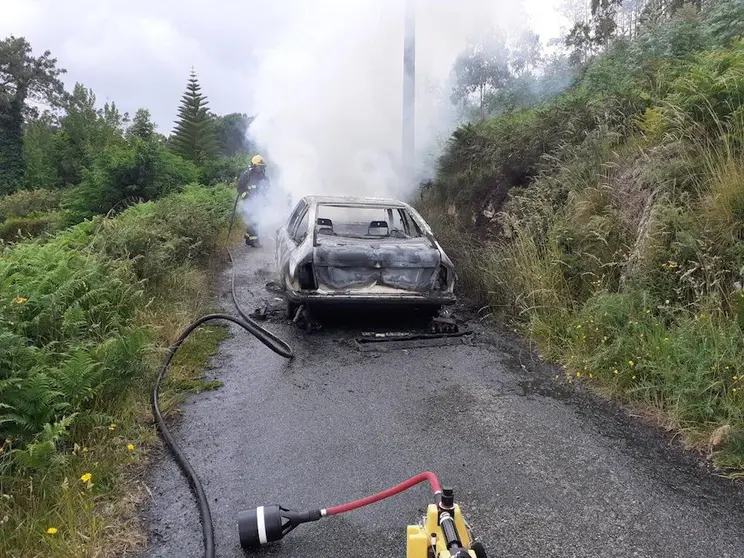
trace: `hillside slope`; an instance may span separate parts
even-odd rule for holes
[[[545,104],[471,124],[456,131],[441,159],[436,179],[422,189],[419,206],[458,260],[462,288],[478,301],[518,323],[547,358],[564,365],[567,381],[582,381],[645,410],[664,425],[682,431],[691,445],[709,452],[722,467],[744,467],[744,293],[742,286],[744,255],[744,4],[724,0],[701,12],[686,8],[662,25],[647,24],[633,40],[620,40],[587,66],[571,88]]]

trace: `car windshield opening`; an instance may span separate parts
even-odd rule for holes
[[[379,205],[371,206],[346,206],[326,204],[318,204],[317,211],[316,231],[320,235],[327,235],[350,238],[375,239],[403,239],[418,238],[422,236],[422,232],[408,211],[401,207]]]

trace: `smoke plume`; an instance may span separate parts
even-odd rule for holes
[[[403,58],[405,0],[318,0],[311,2],[297,2],[288,7],[286,24],[270,46],[259,54],[260,62],[255,74],[253,114],[258,114],[250,129],[251,138],[269,163],[275,184],[292,197],[292,203],[307,194],[333,194],[363,196],[389,196],[406,199],[413,193],[404,185],[401,174]],[[416,0],[416,48],[415,169],[417,181],[431,175],[441,146],[457,124],[451,103],[449,77],[453,61],[472,35],[485,25],[498,27],[510,34],[526,28],[527,18],[520,2],[512,0]],[[262,221],[272,217],[271,229],[286,218],[287,210],[266,211]]]

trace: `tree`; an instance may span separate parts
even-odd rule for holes
[[[247,153],[251,151],[251,145],[247,138],[247,131],[255,116],[248,117],[246,114],[234,113],[222,116],[214,116],[214,128],[220,156],[229,157],[243,153]]]
[[[50,189],[55,188],[58,182],[57,167],[57,161],[55,155],[55,147],[56,135],[59,129],[58,119],[50,111],[46,111],[38,117],[28,118],[24,124],[24,154],[25,162],[24,187],[29,190],[33,190],[41,188]]]
[[[512,47],[509,55],[510,65],[516,75],[520,76],[531,71],[537,66],[540,61],[542,56],[539,35],[529,30],[525,30],[519,36]]]
[[[452,99],[455,103],[466,100],[469,95],[475,92],[479,93],[480,117],[484,118],[484,93],[489,89],[497,90],[503,87],[511,75],[509,67],[509,53],[503,36],[495,31],[491,31],[476,42],[469,44],[466,48],[457,58],[454,65],[456,84],[453,90]]]
[[[137,138],[145,140],[149,140],[153,138],[157,126],[151,121],[151,116],[149,110],[144,108],[140,108],[135,113],[131,126],[127,129],[126,134],[127,139]]]
[[[200,92],[201,87],[194,71],[192,70],[186,91],[183,95],[179,112],[179,119],[176,124],[170,143],[171,149],[182,157],[199,165],[203,164],[216,155],[217,149],[213,120],[210,116],[207,107],[208,103],[207,97]]]
[[[55,108],[61,105],[65,97],[64,86],[58,77],[66,71],[56,67],[57,60],[47,50],[39,57],[33,57],[31,46],[24,38],[11,36],[0,42],[0,193],[13,191],[21,187],[24,177],[23,124],[25,115],[36,113],[36,109],[28,106],[29,101],[48,105]]]
[[[90,168],[99,151],[110,145],[123,143],[123,127],[128,118],[126,115],[121,115],[114,104],[106,104],[102,110],[96,110],[96,98],[92,90],[88,89],[81,83],[76,83],[65,107],[66,113],[60,120],[60,129],[55,139],[55,152],[58,178],[60,187],[76,185],[82,180],[83,169]]]
[[[178,190],[185,185],[196,181],[199,175],[195,165],[173,153],[155,139],[147,140],[134,138],[129,142],[105,147],[99,152],[90,168],[85,169],[82,182],[71,194],[69,203],[70,209],[77,220],[114,210],[122,210],[129,202],[153,200]]]
[[[588,20],[577,21],[565,39],[563,44],[572,49],[571,59],[574,63],[583,64],[601,48],[606,48],[615,35],[617,28],[617,13],[624,0],[591,0],[590,8],[591,16]]]

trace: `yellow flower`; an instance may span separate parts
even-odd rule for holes
[[[27,302],[28,299],[23,297],[16,297],[14,302],[17,304],[22,304],[26,302]]]
[[[129,443],[126,447],[130,452],[133,451],[134,451],[135,447],[133,444]]]
[[[632,377],[632,380],[635,380],[636,378],[636,377],[634,374]]]
[[[58,529],[54,527],[49,527],[46,532],[49,534],[53,535],[57,533],[58,531]]]
[[[576,329],[581,329],[582,327],[582,325],[581,324],[577,324],[576,327]]]
[[[667,337],[665,337],[664,340],[664,342],[668,342],[671,340]]]
[[[629,360],[628,363],[628,365],[632,367],[634,366],[634,362],[633,360]]]
[[[577,378],[581,377],[581,372],[576,372],[576,376]]]
[[[732,390],[733,392],[737,392],[737,388],[733,388]]]
[[[109,427],[110,432],[111,431],[114,431],[116,429],[116,425],[115,423],[111,423]]]
[[[616,375],[619,373],[617,369],[613,370],[613,373]]]
[[[592,373],[589,373],[589,378],[592,379],[593,377]]]
[[[90,473],[84,473],[80,478],[81,481],[86,483],[90,481],[92,478],[92,474]]]

